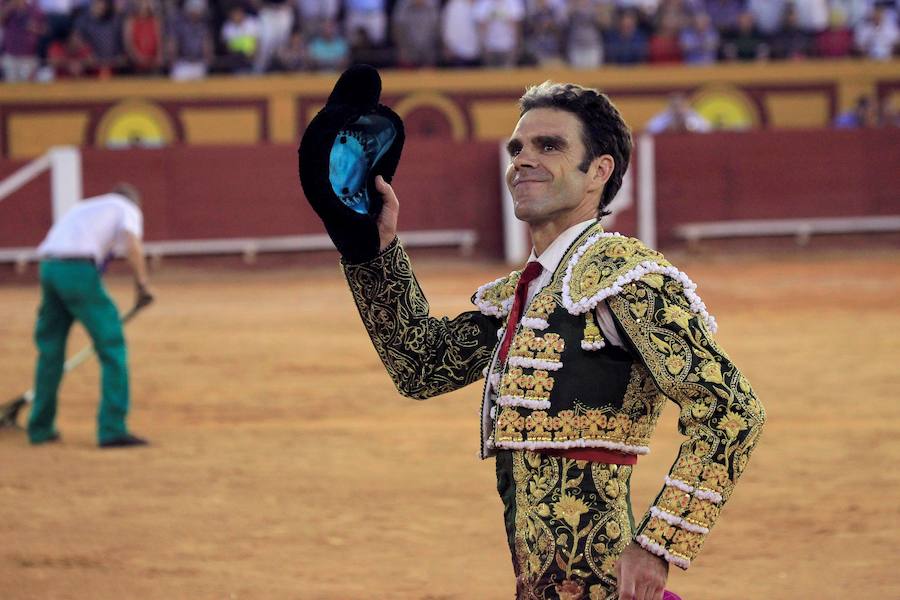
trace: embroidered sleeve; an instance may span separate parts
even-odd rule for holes
[[[642,547],[685,569],[696,556],[747,462],[765,421],[765,411],[745,378],[717,344],[709,330],[706,320],[693,311],[680,282],[654,275],[623,287],[623,292],[607,300],[612,313],[661,391],[680,406],[679,431],[688,438],[681,446],[677,459],[666,478],[664,487],[635,531],[635,539]]]
[[[498,320],[475,311],[466,312],[453,319],[430,317],[428,303],[413,273],[409,258],[396,239],[385,251],[373,260],[360,264],[343,264],[343,269],[364,325],[387,371],[400,393],[411,398],[423,399],[460,388],[481,378],[497,340]]]

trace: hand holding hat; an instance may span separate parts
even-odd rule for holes
[[[398,165],[405,137],[402,120],[392,110],[380,104],[381,80],[377,71],[368,65],[356,65],[345,71],[338,80],[325,106],[312,120],[303,135],[299,149],[299,176],[305,196],[322,221],[335,246],[348,263],[360,263],[375,257],[379,253],[380,243],[377,222],[382,206],[382,197],[376,188],[375,179],[379,175],[390,183]]]

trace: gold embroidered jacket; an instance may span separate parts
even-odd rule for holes
[[[644,547],[685,569],[696,555],[748,459],[766,416],[748,383],[711,336],[716,326],[688,277],[636,240],[604,232],[597,224],[587,229],[566,253],[549,285],[535,296],[516,330],[506,364],[495,366],[488,376],[490,411],[488,443],[499,448],[605,447],[632,453],[644,453],[665,397],[680,406],[679,430],[687,437],[658,497],[635,531],[635,540]],[[432,318],[404,251],[396,241],[369,264],[344,266],[353,295],[374,345],[401,394],[422,399],[472,383],[489,364],[510,307],[519,271],[479,288],[473,299],[480,312],[467,312],[453,320]],[[600,389],[607,381],[579,381],[609,370],[585,368],[622,360],[610,353],[592,316],[599,302],[606,302],[633,358],[628,364],[625,389],[614,402],[608,394],[584,394],[576,400],[556,395],[571,392],[573,377],[583,389]],[[582,339],[572,340],[576,327]]]

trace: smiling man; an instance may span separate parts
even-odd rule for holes
[[[715,323],[687,276],[637,240],[605,232],[598,221],[620,187],[631,153],[631,133],[609,98],[593,89],[549,82],[529,89],[520,100],[520,119],[506,146],[512,160],[506,176],[517,217],[529,225],[534,246],[526,267],[478,288],[472,299],[477,309],[451,319],[434,319],[396,234],[399,201],[383,177],[374,179],[384,203],[376,222],[380,244],[377,255],[358,261],[344,260],[344,269],[361,317],[387,370],[401,394],[420,400],[458,388],[485,376],[481,415],[482,458],[494,457],[519,599],[587,599],[658,600],[663,597],[669,562],[686,569],[694,559],[746,465],[766,417],[749,384],[714,340]],[[667,398],[680,406],[679,429],[686,438],[650,510],[635,524],[630,501],[630,476],[639,456],[649,452],[650,437]]]

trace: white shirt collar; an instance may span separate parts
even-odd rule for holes
[[[596,223],[597,219],[591,219],[572,226],[559,235],[545,250],[538,258],[533,247],[527,262],[538,261],[541,265],[545,273],[547,272],[551,273],[555,272],[566,251],[573,242],[590,226]]]

